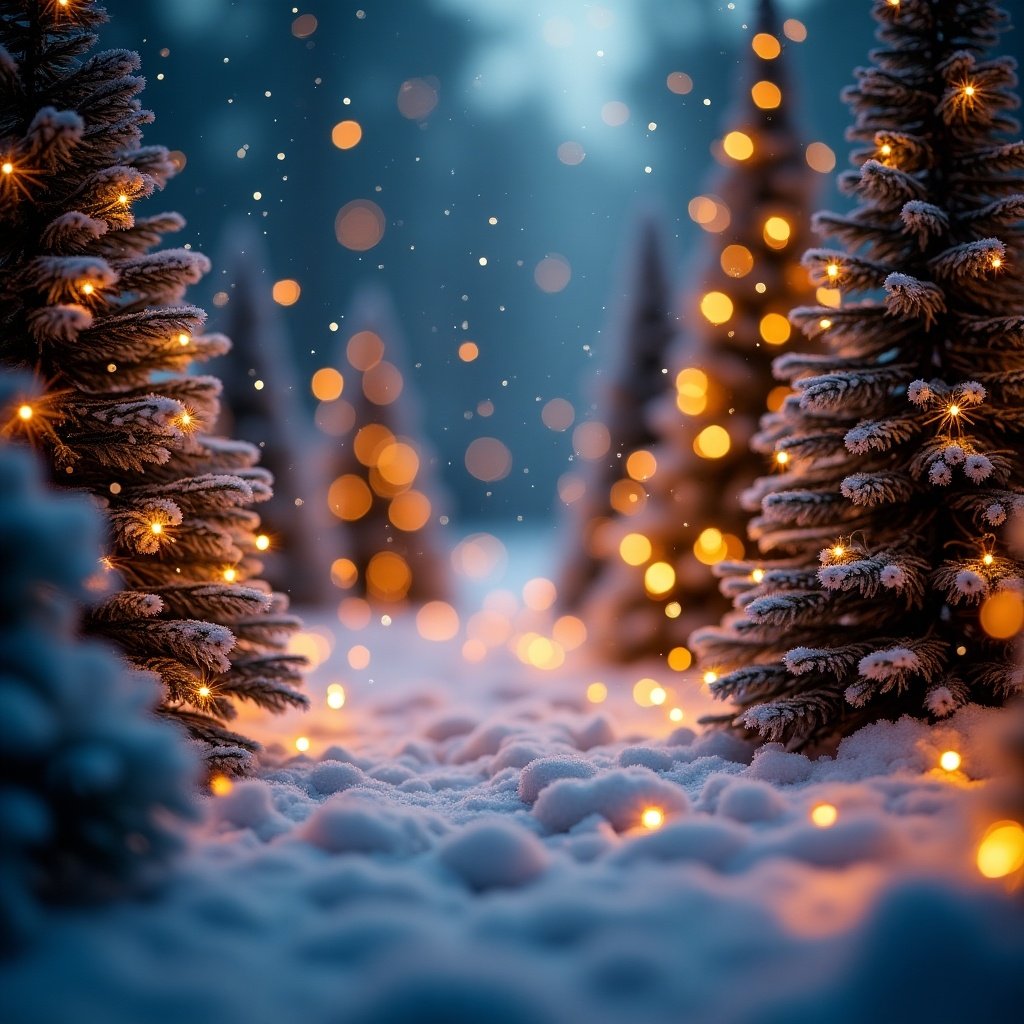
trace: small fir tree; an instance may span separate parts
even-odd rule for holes
[[[605,534],[607,569],[590,594],[585,611],[591,635],[610,656],[623,660],[669,654],[673,668],[686,668],[691,657],[685,645],[691,630],[717,620],[728,606],[709,567],[725,559],[743,556],[746,519],[740,496],[766,468],[766,458],[748,447],[764,410],[778,405],[786,392],[773,377],[770,363],[782,345],[790,344],[789,308],[813,295],[807,272],[798,261],[808,237],[805,229],[814,182],[792,115],[793,97],[785,72],[783,46],[772,4],[764,0],[745,66],[741,93],[718,150],[724,167],[712,184],[713,191],[692,201],[691,214],[709,231],[701,265],[693,273],[697,285],[687,298],[678,347],[670,354],[671,375],[664,395],[645,410],[657,443],[637,459],[637,474],[647,492],[633,516],[621,516]]]
[[[346,525],[345,552],[331,564],[332,577],[338,588],[376,603],[421,602],[446,598],[449,592],[447,562],[438,530],[440,500],[434,478],[436,458],[422,436],[413,385],[393,308],[385,292],[368,287],[359,293],[345,322],[352,328],[334,365],[343,369],[344,394],[332,403],[324,403],[317,416],[322,425],[335,424],[333,432],[340,435],[332,465],[327,500],[329,510]]]
[[[236,436],[259,446],[262,464],[274,477],[273,496],[261,506],[261,532],[257,537],[257,547],[264,552],[265,574],[272,585],[300,604],[317,605],[332,596],[328,566],[320,552],[333,540],[332,526],[316,498],[316,473],[311,453],[319,449],[298,388],[286,329],[272,295],[268,249],[260,233],[248,225],[238,224],[227,232],[221,264],[229,300],[221,317],[225,332],[232,341],[232,351],[214,365],[223,384],[217,434]]]
[[[0,950],[13,950],[37,929],[44,902],[94,900],[151,882],[180,843],[173,829],[174,821],[191,817],[196,765],[176,731],[150,713],[157,696],[156,680],[132,674],[100,644],[76,639],[72,604],[86,597],[86,582],[98,572],[100,519],[85,498],[47,494],[34,458],[27,450],[0,443],[0,701]]]
[[[857,201],[850,214],[820,213],[814,227],[841,247],[809,250],[804,260],[819,282],[843,291],[843,308],[803,307],[791,316],[808,337],[825,340],[828,355],[780,357],[775,368],[798,392],[763,423],[761,442],[789,456],[788,472],[759,482],[762,510],[751,527],[767,560],[727,566],[723,586],[740,611],[695,640],[710,671],[720,674],[713,689],[738,707],[734,725],[795,746],[823,743],[870,720],[909,714],[942,717],[966,702],[998,703],[1023,685],[1010,640],[987,635],[978,625],[978,605],[987,594],[1024,585],[1024,565],[1007,549],[1003,533],[1024,506],[1024,286],[1022,247],[1024,145],[1017,138],[1015,61],[989,55],[1009,20],[990,0],[875,0],[880,45],[845,96],[853,111],[854,171],[839,176],[840,187]]]
[[[270,478],[252,445],[204,436],[218,418],[219,381],[187,374],[189,363],[227,352],[226,338],[199,333],[206,315],[181,301],[186,287],[208,269],[206,258],[188,248],[150,252],[163,234],[184,226],[176,213],[136,217],[132,208],[165,182],[175,169],[164,147],[141,146],[141,129],[153,116],[139,105],[139,57],[125,50],[89,54],[106,13],[90,0],[30,3],[1,0],[0,22],[0,361],[35,371],[43,392],[3,425],[6,432],[29,437],[50,461],[56,480],[94,493],[106,508],[110,548],[105,562],[124,587],[89,615],[87,628],[116,642],[134,666],[157,673],[165,686],[160,712],[175,718],[210,746],[210,764],[240,767],[255,744],[225,728],[238,698],[273,709],[306,703],[296,689],[302,661],[283,652],[296,621],[285,614],[285,602],[258,579],[257,515],[247,506],[270,495]]]
[[[640,225],[629,265],[631,280],[625,317],[612,336],[622,341],[608,380],[598,400],[601,420],[609,432],[610,444],[606,455],[590,463],[589,472],[583,475],[585,491],[572,508],[573,523],[572,547],[564,565],[558,591],[559,605],[567,612],[576,611],[585,600],[608,562],[602,547],[609,522],[616,515],[630,516],[639,513],[646,501],[644,462],[656,438],[642,411],[666,392],[666,356],[676,329],[672,298],[658,226],[653,219],[645,219]]]

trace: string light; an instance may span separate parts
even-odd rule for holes
[[[90,282],[86,282],[81,285],[81,290],[83,294],[88,296],[93,294],[95,290],[95,286]]]
[[[158,521],[153,521],[150,525],[151,532],[155,535],[161,535],[163,532],[163,524]]]
[[[9,175],[13,173],[14,168],[13,164],[9,161],[5,161],[0,167],[0,171],[5,175]]]
[[[991,267],[997,270],[1001,268],[1003,262],[1001,256],[996,255],[991,258]]]
[[[226,582],[231,583],[235,582],[237,578],[237,570],[232,567],[228,567],[223,572],[223,577]]]
[[[836,807],[829,803],[820,803],[813,807],[810,815],[812,823],[819,828],[828,828],[835,824],[838,818],[838,811]]]
[[[982,556],[982,561],[984,565],[989,566],[993,564],[994,560],[994,557],[991,553],[987,552]]]
[[[711,670],[709,670],[704,673],[702,678],[705,685],[709,686],[715,683],[719,678],[717,673]]]
[[[755,568],[751,574],[751,580],[755,583],[760,583],[764,580],[765,573],[762,568]]]
[[[827,318],[822,318],[819,322],[819,329],[825,330],[831,327],[833,322]]]
[[[179,422],[182,427],[188,428],[192,424],[193,420],[192,415],[188,411],[184,411],[179,418]]]
[[[120,194],[118,198],[119,205],[127,205],[129,201],[128,197],[124,194]]]
[[[976,87],[970,84],[964,86],[962,91],[964,96],[968,98],[973,98],[976,93]]]
[[[834,261],[827,263],[826,270],[826,274],[830,281],[834,281],[838,278],[840,271],[839,264]]]
[[[264,551],[270,548],[270,539],[268,535],[264,534],[258,534],[255,540],[255,545],[258,550]]]
[[[841,558],[845,555],[846,551],[842,545],[836,544],[831,550],[833,557],[837,558]]]
[[[22,404],[18,409],[18,416],[22,421],[26,422],[32,419],[33,415],[33,407],[27,404]]]
[[[790,460],[790,456],[788,452],[784,451],[780,451],[775,454],[775,463],[781,467],[786,466]]]
[[[179,333],[177,340],[182,347],[188,346],[190,342],[190,336],[186,333]]]
[[[206,684],[199,686],[196,692],[198,697],[204,700],[209,698],[212,692],[210,687]]]

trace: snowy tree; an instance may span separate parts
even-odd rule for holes
[[[0,360],[36,372],[41,395],[22,402],[3,430],[29,439],[47,456],[57,481],[92,492],[105,506],[109,537],[106,565],[123,587],[88,615],[87,629],[116,641],[132,665],[158,674],[165,688],[160,710],[209,743],[211,766],[241,767],[254,744],[224,727],[239,698],[273,709],[306,703],[295,689],[302,663],[283,650],[297,621],[285,614],[285,601],[258,579],[258,517],[248,506],[271,495],[270,474],[256,466],[258,451],[248,444],[203,435],[217,421],[220,384],[215,378],[189,375],[188,365],[227,352],[227,339],[201,333],[204,311],[182,303],[184,290],[208,269],[207,259],[187,247],[150,252],[164,233],[179,230],[184,222],[173,212],[135,217],[134,206],[162,186],[175,169],[164,147],[141,145],[141,129],[153,116],[139,105],[138,55],[120,50],[89,54],[106,12],[86,0],[65,3],[0,3],[0,296]]]
[[[685,668],[691,660],[685,641],[693,629],[717,620],[727,607],[709,566],[744,555],[746,515],[740,496],[768,466],[766,456],[749,448],[762,412],[779,405],[788,390],[773,378],[771,364],[780,347],[791,343],[788,309],[814,294],[799,257],[807,238],[808,202],[815,186],[792,115],[793,91],[788,87],[783,49],[772,5],[765,0],[747,58],[740,93],[717,152],[724,166],[707,193],[690,202],[691,214],[708,232],[701,263],[690,273],[694,284],[686,301],[679,340],[670,357],[671,376],[663,398],[646,409],[656,444],[636,455],[632,476],[647,492],[633,515],[622,515],[602,534],[606,568],[584,608],[591,635],[613,657],[623,660],[655,655],[670,656],[673,668]]]
[[[640,223],[635,248],[629,259],[630,284],[623,324],[613,331],[613,339],[621,339],[609,380],[598,399],[599,418],[608,431],[610,442],[606,455],[590,463],[590,472],[583,477],[584,493],[572,507],[573,529],[558,591],[559,604],[566,611],[577,611],[607,563],[601,552],[602,532],[616,514],[627,516],[640,512],[646,500],[644,464],[656,439],[642,411],[666,392],[666,355],[676,329],[672,297],[656,220],[649,218]]]
[[[227,232],[221,264],[229,300],[222,318],[225,332],[232,341],[232,351],[214,366],[223,384],[217,434],[236,436],[257,445],[261,452],[260,464],[273,474],[273,496],[261,506],[261,531],[256,544],[264,554],[266,576],[274,587],[287,593],[294,602],[313,605],[332,597],[328,565],[321,552],[333,539],[330,522],[316,496],[315,461],[311,455],[318,447],[298,389],[287,334],[281,315],[271,297],[272,285],[268,275],[269,253],[261,235],[253,228],[240,223]]]
[[[438,532],[440,497],[433,477],[436,460],[420,429],[417,405],[394,310],[387,294],[377,288],[365,288],[356,296],[346,322],[350,327],[334,365],[343,368],[344,395],[322,406],[317,419],[340,435],[332,462],[327,500],[330,511],[346,525],[347,540],[343,556],[335,559],[330,569],[337,587],[375,602],[423,602],[447,597],[449,588],[447,561]]]
[[[13,948],[36,928],[41,904],[54,901],[83,901],[114,894],[151,880],[178,844],[171,822],[191,816],[195,765],[176,730],[150,713],[158,695],[155,678],[131,674],[112,653],[96,642],[77,639],[73,610],[99,569],[101,522],[87,498],[48,494],[34,459],[28,450],[3,443],[0,447],[0,661],[3,665],[0,698],[0,948]]]
[[[827,355],[782,355],[775,369],[797,392],[763,422],[759,443],[789,457],[785,473],[758,482],[761,510],[751,528],[766,559],[725,566],[723,588],[739,611],[695,639],[719,694],[738,707],[734,725],[798,747],[827,741],[870,720],[901,715],[945,716],[965,702],[998,703],[1022,687],[1011,640],[990,635],[979,626],[978,604],[989,595],[1024,587],[1024,567],[1006,546],[1004,533],[1024,507],[1024,278],[1021,271],[1024,149],[1009,111],[1017,107],[1015,61],[990,55],[1009,19],[989,0],[875,0],[880,46],[844,96],[853,111],[854,170],[840,175],[840,188],[857,201],[852,212],[817,214],[814,229],[838,244],[807,251],[804,261],[819,282],[842,291],[842,308],[801,307],[791,317],[809,338],[825,341]]]

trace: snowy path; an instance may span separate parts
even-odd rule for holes
[[[937,731],[911,722],[869,728],[817,763],[770,747],[753,758],[742,745],[718,734],[699,738],[687,727],[710,703],[697,682],[665,681],[655,668],[600,674],[574,654],[556,671],[534,669],[495,649],[478,665],[463,656],[464,633],[444,643],[421,639],[410,616],[354,632],[328,620],[308,622],[306,645],[328,655],[309,680],[314,712],[277,719],[252,716],[241,727],[260,735],[277,766],[206,803],[204,822],[171,889],[151,901],[53,916],[43,942],[0,974],[0,1015],[4,1020],[130,1022],[300,1021],[304,1024],[518,1024],[634,1022],[976,1021],[1024,997],[1024,912],[1004,883],[982,880],[974,863],[978,836],[995,814],[990,793],[992,712],[967,711]],[[669,689],[665,705],[641,709],[631,697],[632,684],[647,673]],[[936,766],[944,748],[961,752],[963,769],[949,774]],[[814,824],[811,810],[825,803],[837,810],[829,828]],[[610,693],[600,706],[587,700],[587,686],[600,678]],[[345,706],[328,707],[328,686],[344,683]],[[660,829],[642,826],[644,810],[662,813]],[[308,755],[294,756],[298,736],[309,738]],[[679,726],[667,714],[676,705],[684,710]]]

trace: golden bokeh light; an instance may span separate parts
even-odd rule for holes
[[[766,244],[773,249],[781,249],[787,245],[791,236],[791,226],[785,218],[776,215],[766,219],[763,229],[763,237]]]
[[[419,469],[419,458],[415,449],[409,444],[402,442],[392,442],[381,449],[377,458],[376,468],[386,482],[396,487],[409,486],[415,479]]]
[[[810,816],[811,820],[814,825],[820,828],[828,828],[835,824],[838,819],[838,810],[833,804],[827,803],[818,803],[811,809]]]
[[[722,140],[722,147],[728,157],[738,161],[749,159],[753,155],[754,149],[753,139],[743,132],[737,130],[728,133]]]
[[[459,345],[458,352],[459,359],[464,362],[473,362],[479,357],[479,347],[474,341],[464,341]]]
[[[1018,821],[1004,820],[995,823],[987,829],[977,849],[976,861],[979,872],[986,878],[993,879],[1002,878],[1020,871],[1024,864],[1024,828]]]
[[[394,436],[386,426],[376,423],[371,423],[360,428],[357,432],[353,441],[353,450],[358,460],[365,466],[375,466],[381,452],[389,445],[395,442]]]
[[[980,608],[980,620],[983,630],[990,636],[996,639],[1008,639],[1013,637],[1024,628],[1024,598],[1017,592],[1010,590],[1001,590],[986,598]]]
[[[962,761],[961,755],[956,750],[946,750],[939,756],[939,765],[945,772],[955,772],[961,767]]]
[[[522,598],[526,607],[534,611],[545,611],[553,605],[557,596],[557,590],[554,583],[550,579],[543,577],[535,577],[526,582],[522,589]]]
[[[455,609],[445,601],[435,600],[426,603],[416,613],[416,626],[419,634],[423,639],[434,642],[443,642],[453,639],[458,633],[460,625],[459,617]]]
[[[396,528],[405,532],[416,532],[425,526],[429,519],[432,511],[430,502],[426,495],[414,490],[409,490],[395,496],[391,501],[388,507],[388,519]]]
[[[745,276],[753,269],[754,261],[753,255],[747,247],[740,244],[729,244],[723,251],[720,258],[720,263],[724,272],[731,277],[740,278]]]
[[[719,425],[713,424],[703,429],[695,438],[693,444],[693,449],[698,456],[709,459],[721,458],[727,454],[731,446],[731,439],[727,430]]]
[[[656,830],[662,827],[664,823],[664,813],[661,808],[653,807],[649,807],[644,809],[641,815],[641,823],[643,827],[649,830]]]
[[[328,489],[328,506],[336,517],[345,521],[355,521],[361,518],[371,509],[373,496],[367,483],[360,477],[354,474],[345,474],[334,480]]]
[[[339,558],[332,561],[330,572],[333,584],[342,589],[350,589],[355,585],[358,579],[358,568],[350,558]]]
[[[623,479],[615,482],[609,490],[609,501],[613,509],[621,515],[631,516],[640,512],[647,503],[647,495],[642,485],[633,479]]]
[[[280,305],[288,307],[295,304],[301,296],[301,287],[298,282],[293,279],[283,279],[275,282],[272,288],[272,296],[274,301]]]
[[[692,654],[686,647],[678,646],[669,651],[667,662],[670,669],[677,672],[681,672],[687,670],[692,664]]]
[[[634,566],[639,566],[649,561],[652,555],[652,546],[649,540],[645,535],[638,533],[629,533],[622,538],[619,545],[619,555],[626,564]]]
[[[778,39],[772,34],[763,32],[759,32],[751,39],[751,45],[754,52],[757,56],[765,60],[772,60],[779,56],[781,52],[781,45]]]
[[[664,702],[666,695],[665,690],[657,680],[649,677],[645,677],[638,680],[633,686],[632,693],[634,702],[641,707],[652,707]]]
[[[329,707],[334,710],[339,710],[345,705],[346,699],[346,693],[343,685],[334,682],[327,687],[326,698],[326,702]]]
[[[366,581],[367,591],[370,597],[389,602],[401,601],[408,594],[412,581],[411,571],[405,559],[396,553],[389,551],[382,551],[373,555],[366,568]]]
[[[725,293],[718,291],[712,291],[704,294],[700,302],[700,309],[705,318],[713,325],[720,325],[725,323],[732,317],[734,310],[733,302]]]
[[[751,89],[751,96],[756,106],[761,109],[769,110],[778,108],[782,101],[781,89],[774,83],[767,80],[760,80]]]
[[[209,784],[210,791],[212,795],[220,797],[226,796],[231,793],[234,787],[233,781],[227,776],[223,774],[217,774],[211,777]]]
[[[364,645],[359,644],[354,646],[349,649],[346,656],[349,666],[356,670],[362,670],[368,667],[371,661],[371,651]]]
[[[767,344],[778,345],[785,343],[791,335],[791,326],[786,316],[773,312],[766,315],[760,320],[759,329],[761,337]]]
[[[586,691],[587,700],[591,703],[602,703],[607,699],[608,693],[608,687],[602,682],[596,681],[589,684]]]
[[[702,564],[713,565],[725,559],[729,553],[728,544],[723,533],[716,528],[710,527],[703,530],[698,536],[693,546],[694,555]]]
[[[631,453],[626,460],[626,471],[629,477],[636,481],[643,482],[654,476],[657,468],[657,462],[655,456],[649,451],[640,449]]]
[[[344,379],[342,374],[334,368],[324,367],[316,371],[311,378],[311,389],[314,396],[321,401],[333,401],[341,396],[344,386]]]
[[[668,562],[660,561],[647,566],[644,576],[644,585],[649,594],[656,596],[660,596],[669,592],[675,584],[676,576],[674,568]]]
[[[334,146],[342,150],[348,150],[354,148],[361,140],[363,133],[361,125],[356,120],[344,120],[335,124],[332,130],[331,139]]]
[[[691,219],[704,230],[710,233],[720,233],[726,230],[731,222],[731,216],[728,206],[714,195],[699,195],[690,200],[688,204],[688,213]]]
[[[585,643],[587,636],[586,624],[578,617],[571,615],[561,615],[554,623],[552,627],[552,638],[568,651],[577,649]]]

